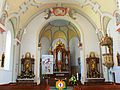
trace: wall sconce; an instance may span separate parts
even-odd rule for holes
[[[41,43],[38,43],[38,47],[41,48],[42,47]]]
[[[78,64],[80,67],[80,57],[78,57]]]
[[[82,47],[82,43],[80,41],[78,44],[78,47]]]
[[[41,43],[38,43],[38,48],[40,51],[42,47]]]

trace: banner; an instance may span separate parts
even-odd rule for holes
[[[53,74],[53,55],[42,55],[42,74]]]

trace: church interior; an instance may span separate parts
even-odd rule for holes
[[[103,0],[0,0],[0,89],[3,90],[57,90],[120,90],[120,0]]]

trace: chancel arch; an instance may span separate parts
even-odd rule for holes
[[[49,40],[50,44],[51,45],[46,48],[49,48],[51,50],[52,43],[50,42],[53,40],[50,33],[52,33],[54,32],[51,32],[51,28],[57,28],[53,26],[49,23],[55,20],[63,20],[69,22],[68,25],[70,25],[70,27],[66,27],[60,28],[55,29],[55,31],[60,29],[61,33],[62,32],[65,30],[68,30],[70,34],[71,33],[73,34],[69,36],[69,34],[68,34],[70,41],[72,36],[76,35],[76,37],[80,42],[78,46],[81,45],[82,45],[82,49],[81,47],[78,49],[82,50],[80,51],[81,61],[81,68],[82,66],[81,73],[82,71],[81,80],[83,82],[85,82],[86,76],[86,63],[85,59],[88,53],[89,55],[90,51],[92,51],[96,52],[99,56],[100,55],[99,40],[96,32],[97,28],[94,24],[95,23],[90,22],[88,18],[84,17],[85,16],[80,14],[76,14],[76,20],[74,20],[71,18],[67,16],[60,17],[58,16],[52,16],[50,19],[46,20],[42,17],[44,17],[44,13],[41,13],[32,20],[31,21],[26,27],[26,29],[27,33],[24,33],[22,37],[21,46],[21,55],[27,51],[28,51],[35,55],[36,59],[35,64],[35,80],[39,82],[39,76],[40,71],[39,68],[40,56],[42,56],[42,54],[41,50],[43,48],[38,46],[42,46],[40,42],[42,38],[40,37],[43,36],[47,36],[47,38],[45,39]],[[65,41],[66,43],[66,49],[68,49],[68,45],[67,47],[68,43],[69,45],[68,41]],[[72,24],[76,26],[73,28],[72,28]],[[91,41],[94,41],[94,48],[93,46],[93,42]],[[74,32],[71,30],[72,29],[74,29]],[[46,34],[41,34],[44,33],[46,32]],[[67,35],[67,33],[63,33],[65,34]],[[29,38],[27,37],[31,37],[31,39]],[[49,27],[48,29],[45,28]],[[67,39],[66,40],[69,38],[67,36]],[[33,42],[30,41],[32,40]],[[39,22],[39,26],[38,24]],[[45,31],[47,30],[47,32]],[[49,33],[47,33],[48,31]],[[89,36],[88,34],[89,32]],[[88,44],[89,42],[89,46]],[[39,19],[40,18],[42,19]],[[62,30],[63,28],[63,31]],[[79,36],[81,37],[78,37]],[[81,43],[83,44],[80,44]]]
[[[39,34],[42,35],[38,37],[41,37],[37,40],[39,40],[39,44],[38,45],[42,48],[41,51],[42,56],[46,52],[45,49],[47,48],[48,53],[46,53],[48,55],[53,55],[54,58],[52,59],[54,60],[53,63],[54,64],[53,67],[53,73],[56,77],[56,75],[61,75],[59,74],[63,75],[61,78],[61,76],[58,78],[65,79],[65,78],[67,79],[67,83],[69,82],[68,77],[70,77],[72,75],[76,75],[76,73],[79,73],[80,75],[80,69],[78,65],[78,58],[80,57],[80,53],[73,48],[76,48],[77,46],[77,50],[79,50],[78,48],[78,44],[81,44],[80,37],[81,37],[80,34],[79,30],[72,24],[70,24],[72,23],[66,20],[58,19],[52,21],[47,24],[48,26],[45,25],[41,31],[42,33]],[[47,76],[51,78],[51,79],[56,78],[52,76],[54,75],[49,75]],[[49,42],[48,39],[44,40],[42,39],[44,38],[46,38],[44,37],[49,38]],[[70,41],[72,40],[73,42],[71,44],[73,45],[70,45]],[[53,80],[49,80],[49,84],[50,82],[51,81]],[[76,37],[76,39],[73,38]],[[42,58],[41,55],[40,58]],[[75,42],[73,41],[75,40]],[[45,31],[42,31],[43,30]]]
[[[42,82],[46,81],[46,84],[48,80],[48,85],[55,86],[55,82],[56,83],[61,86],[61,82],[60,84],[57,83],[61,80],[65,81],[68,89],[69,89],[69,85],[77,84],[77,88],[80,82],[80,88],[84,88],[82,86],[94,82],[95,84],[101,82],[106,84],[106,82],[113,82],[120,83],[120,78],[118,77],[120,73],[120,62],[119,58],[120,48],[120,15],[119,4],[118,0],[110,0],[108,5],[106,0],[60,0],[58,3],[58,0],[1,0],[0,7],[0,64],[1,62],[0,69],[0,84],[14,83],[15,87],[19,84],[32,85],[39,85],[41,89]],[[73,78],[78,80],[74,84]],[[118,84],[115,85],[119,86]]]

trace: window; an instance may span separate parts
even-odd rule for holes
[[[118,6],[120,10],[120,0],[118,0]]]
[[[4,68],[5,70],[9,70],[10,60],[11,47],[11,32],[9,31],[7,31],[6,40],[5,55],[5,59]]]

